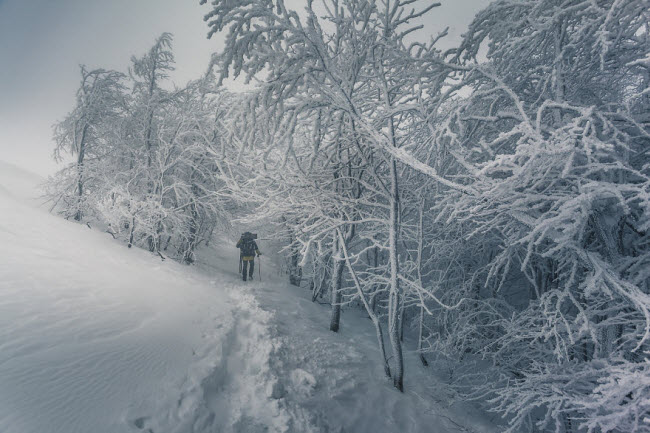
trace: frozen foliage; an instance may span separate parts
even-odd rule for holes
[[[78,159],[50,183],[55,207],[67,217],[100,221],[112,234],[157,253],[171,247],[177,259],[192,263],[196,246],[207,241],[227,212],[236,206],[238,221],[270,225],[284,242],[291,284],[310,288],[313,300],[329,300],[331,331],[340,331],[342,306],[362,308],[372,320],[380,365],[398,390],[404,391],[403,335],[412,329],[421,363],[452,362],[462,374],[454,376],[458,390],[504,416],[510,431],[599,432],[636,432],[650,429],[648,370],[650,359],[650,159],[650,39],[647,0],[497,0],[478,14],[458,47],[443,53],[435,45],[446,32],[424,41],[417,24],[435,12],[436,3],[417,0],[306,0],[294,11],[281,0],[211,0],[206,17],[210,34],[225,33],[225,49],[214,57],[207,76],[180,89],[164,87],[173,63],[170,34],[163,34],[145,56],[135,59],[129,74],[83,68],[76,108],[56,127],[57,152],[69,151]],[[253,92],[229,95],[217,86],[230,74],[258,82]],[[297,371],[294,379],[303,393],[310,393],[310,377]]]
[[[227,96],[213,87],[208,79],[191,82],[183,88],[165,89],[167,74],[173,69],[172,36],[165,32],[144,56],[132,59],[132,67],[128,76],[118,72],[101,70],[88,71],[82,66],[82,82],[78,93],[76,107],[64,120],[56,125],[57,156],[66,150],[76,156],[77,162],[64,169],[51,181],[49,195],[56,209],[68,217],[97,221],[106,226],[112,235],[122,237],[130,244],[141,245],[156,253],[172,248],[175,256],[187,263],[193,263],[196,246],[208,240],[215,227],[228,225],[220,192],[223,186],[219,179],[219,169],[212,156],[221,147],[218,120]]]
[[[85,188],[93,188],[93,173],[98,170],[98,161],[110,148],[106,140],[110,135],[110,125],[118,118],[120,109],[124,106],[123,93],[125,89],[122,83],[124,75],[117,72],[100,69],[88,71],[85,66],[81,66],[81,84],[77,94],[77,104],[73,111],[62,121],[55,126],[55,138],[57,145],[54,158],[61,159],[63,151],[76,155],[77,163],[67,168],[67,173],[58,181],[62,183],[58,187],[60,194],[56,200],[61,200],[64,214],[68,217],[72,216],[79,221],[85,213],[89,212]]]
[[[402,389],[403,372],[401,334],[406,325],[418,327],[418,349],[469,363],[490,360],[494,368],[475,378],[465,377],[458,385],[506,417],[512,431],[641,431],[649,428],[647,374],[650,322],[649,252],[648,247],[650,105],[648,57],[650,48],[647,3],[639,0],[497,1],[478,14],[458,48],[444,53],[435,49],[435,41],[417,41],[415,19],[424,19],[436,4],[401,0],[307,0],[302,10],[290,11],[282,0],[214,2],[206,17],[212,33],[226,31],[226,49],[214,62],[222,78],[231,74],[265,78],[237,109],[228,125],[230,142],[239,147],[238,160],[246,175],[238,179],[243,201],[260,205],[256,217],[277,221],[286,234],[293,272],[319,297],[329,293],[332,310],[331,330],[338,330],[341,304],[363,305],[375,324],[380,356],[397,389]],[[383,335],[385,326],[392,354],[386,355]]]
[[[639,380],[632,387],[625,379],[612,388],[613,377],[633,377],[647,368],[650,297],[648,282],[648,181],[649,99],[643,93],[649,78],[647,67],[639,66],[649,51],[648,18],[644,2],[632,1],[558,3],[554,1],[520,2],[498,1],[477,15],[455,57],[466,70],[461,83],[471,89],[471,96],[451,102],[435,127],[434,142],[440,149],[449,149],[448,171],[466,176],[477,193],[438,198],[434,212],[442,230],[454,226],[485,255],[474,264],[467,263],[465,295],[481,302],[463,304],[458,315],[476,315],[471,330],[483,339],[478,351],[492,360],[501,372],[501,386],[489,385],[484,390],[500,410],[513,415],[512,429],[532,422],[555,431],[639,431],[648,427],[647,384]],[[475,57],[483,44],[488,44],[487,63],[477,63]],[[540,407],[546,415],[536,421]]]
[[[379,3],[363,1],[327,2],[307,2],[303,18],[280,2],[214,2],[214,8],[206,17],[213,32],[229,28],[225,53],[217,64],[224,78],[230,70],[251,76],[268,69],[269,75],[256,94],[252,94],[233,127],[233,135],[238,137],[244,151],[253,149],[249,162],[259,174],[248,189],[267,197],[257,197],[265,216],[284,219],[290,237],[314,267],[312,286],[316,293],[322,293],[323,282],[328,280],[332,309],[331,330],[338,331],[341,304],[356,301],[363,302],[377,327],[378,343],[389,375],[398,389],[404,387],[401,339],[405,281],[400,269],[405,259],[401,257],[402,227],[400,222],[403,199],[400,184],[409,176],[405,171],[414,166],[446,185],[463,190],[463,186],[437,176],[433,168],[421,163],[403,149],[413,144],[414,113],[423,98],[440,90],[443,82],[435,79],[439,66],[428,67],[427,60],[436,57],[433,44],[406,46],[405,37],[415,29],[412,22],[427,15],[437,4],[431,4],[407,10],[412,1]],[[365,272],[351,293],[343,283],[344,268],[352,269],[369,250],[386,254],[387,273],[367,272],[367,264],[358,270]],[[386,304],[381,313],[387,321],[393,363],[390,367],[384,349],[382,324],[373,310],[380,300]],[[346,253],[348,243],[354,247],[351,256]],[[309,255],[312,245],[319,251]]]

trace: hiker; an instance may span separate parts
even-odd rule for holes
[[[242,271],[243,281],[247,281],[247,269],[250,280],[253,280],[254,264],[255,253],[259,257],[261,254],[255,241],[257,236],[249,232],[244,232],[235,246],[240,249],[240,270]]]

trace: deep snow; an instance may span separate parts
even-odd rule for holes
[[[263,281],[242,283],[236,274],[237,250],[227,241],[215,242],[201,263],[190,268],[137,249],[129,249],[105,233],[53,216],[28,197],[33,196],[38,178],[8,164],[0,163],[0,433],[228,432],[499,432],[468,404],[456,402],[451,392],[418,362],[414,353],[406,351],[406,394],[400,394],[384,379],[382,367],[377,361],[374,334],[370,321],[359,311],[345,311],[340,334],[327,331],[327,307],[310,302],[307,293],[285,284],[266,256],[262,260]]]

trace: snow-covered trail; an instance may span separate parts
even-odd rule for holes
[[[31,199],[37,179],[0,163],[0,433],[105,433],[127,432],[164,433],[280,433],[499,432],[469,406],[455,401],[450,393],[417,363],[417,357],[407,350],[406,394],[400,394],[386,381],[377,358],[373,326],[360,311],[346,310],[338,335],[327,330],[328,308],[309,301],[309,294],[286,284],[263,256],[263,281],[241,282],[237,273],[237,251],[230,241],[217,242],[201,254],[202,263],[190,268],[136,248],[130,249],[107,234],[49,214]]]
[[[263,345],[272,351],[273,340],[268,338],[263,313],[254,318],[256,304],[252,298],[239,294],[227,280],[212,280],[169,260],[164,262],[143,250],[127,248],[107,235],[49,214],[22,196],[27,178],[10,166],[1,165],[0,170],[0,433],[85,433],[142,431],[163,432],[254,431],[252,425],[267,426],[273,431],[283,431],[288,417],[264,394],[265,380],[259,378],[268,364]]]
[[[286,284],[287,275],[280,275],[267,256],[262,256],[262,281],[257,280],[242,284],[237,273],[237,249],[224,241],[220,246],[209,254],[203,254],[198,265],[200,272],[207,275],[220,275],[233,282],[237,294],[251,300],[268,325],[267,335],[273,342],[273,349],[268,360],[270,367],[266,376],[267,392],[289,416],[289,432],[384,433],[421,433],[425,432],[446,433],[496,433],[504,430],[471,404],[463,401],[441,380],[446,371],[435,372],[435,367],[422,367],[415,349],[415,342],[406,340],[404,347],[406,372],[404,393],[398,392],[386,378],[379,358],[374,327],[365,313],[356,309],[347,309],[342,316],[341,329],[337,334],[329,331],[329,306],[311,302],[311,292]],[[260,248],[265,251],[264,241],[260,241]]]

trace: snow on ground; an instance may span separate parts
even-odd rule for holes
[[[282,431],[288,416],[264,395],[264,381],[258,378],[268,363],[260,349],[273,343],[266,340],[267,327],[263,317],[251,317],[256,312],[252,298],[239,296],[232,298],[223,282],[215,284],[179,264],[161,260],[142,250],[127,248],[107,235],[49,214],[8,193],[20,189],[4,184],[0,190],[0,433],[89,433],[149,430],[156,432],[225,431],[254,431],[241,426],[248,422],[269,425],[272,431]],[[240,387],[231,389],[240,395],[227,395],[221,391],[231,380]],[[204,405],[209,406],[214,415],[210,415]],[[19,176],[11,180],[20,183]]]
[[[16,200],[34,204],[37,203],[41,194],[40,187],[44,179],[39,176],[24,169],[0,160],[0,191]]]
[[[291,431],[363,433],[384,432],[406,433],[499,432],[505,428],[497,426],[470,404],[460,401],[448,387],[429,369],[422,366],[411,342],[405,342],[405,393],[398,392],[385,377],[382,365],[379,361],[375,330],[366,314],[359,310],[349,309],[343,311],[339,333],[329,332],[329,306],[311,302],[310,292],[284,283],[286,276],[280,276],[267,256],[262,256],[262,281],[247,282],[246,292],[252,294],[263,309],[272,312],[272,333],[279,341],[270,360],[274,376],[273,397],[280,398],[281,403],[294,418],[304,420],[300,428]],[[215,272],[237,279],[237,250],[230,246],[222,244],[219,250],[204,256],[199,266],[204,273]],[[258,241],[261,251],[265,251],[264,241]]]
[[[450,393],[417,363],[415,354],[407,352],[406,394],[399,394],[383,377],[381,366],[377,363],[372,324],[359,312],[346,310],[339,335],[327,331],[327,308],[310,302],[306,293],[282,283],[263,258],[263,281],[241,283],[236,272],[237,250],[225,240],[213,246],[200,266],[191,268],[158,258],[143,250],[129,249],[105,233],[50,215],[29,199],[39,178],[0,162],[0,433],[228,432],[489,432],[498,431],[466,404],[451,404]],[[352,325],[364,332],[351,334]]]

